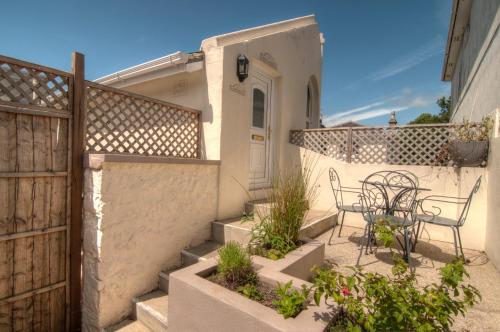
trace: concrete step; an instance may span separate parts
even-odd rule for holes
[[[156,332],[167,331],[168,323],[168,294],[160,290],[157,290],[134,299],[135,309],[134,318],[139,322],[151,330]]]
[[[168,294],[169,277],[170,273],[171,273],[178,270],[182,268],[183,267],[175,267],[164,271],[161,271],[159,274],[159,289],[163,291]]]
[[[235,241],[242,244],[248,244],[251,237],[251,230],[259,221],[254,218],[254,220],[247,220],[244,218],[235,218],[226,220],[212,222],[212,240],[221,243],[226,243],[230,241]],[[310,210],[306,216],[306,219],[300,233],[302,237],[313,238],[331,229],[337,221],[337,214],[332,212],[317,210]]]
[[[196,263],[199,261],[205,260],[209,258],[217,256],[217,251],[222,245],[214,241],[207,241],[202,244],[195,247],[183,249],[181,252],[181,258],[182,266],[188,266]]]
[[[106,332],[152,332],[152,330],[151,330],[139,321],[136,321],[128,319],[117,324],[112,326],[105,329],[103,330]]]
[[[269,215],[270,211],[270,203],[266,200],[268,199],[258,199],[260,200],[255,200],[245,203],[245,214],[248,215],[253,215],[253,216],[255,220],[259,220]]]

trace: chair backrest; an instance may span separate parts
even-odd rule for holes
[[[338,174],[332,166],[329,170],[329,174],[331,187],[335,198],[337,210],[338,209],[343,205],[343,198],[342,194],[340,178]]]
[[[458,221],[458,226],[463,226],[467,218],[470,208],[473,196],[479,191],[481,183],[482,176],[479,176],[468,197],[467,200],[464,205],[462,212]]]
[[[365,207],[365,210],[376,209],[383,210],[383,212],[393,214],[398,211],[411,212],[413,211],[416,203],[417,187],[411,173],[395,171],[379,171],[370,175],[363,181],[362,190]]]

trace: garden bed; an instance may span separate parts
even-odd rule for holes
[[[257,302],[269,308],[276,309],[276,305],[272,303],[280,298],[276,295],[275,287],[262,282],[259,280],[254,287],[255,287],[255,294],[259,294],[261,296],[255,295],[247,295],[243,293],[243,288],[240,286],[233,283],[229,283],[224,280],[218,273],[213,273],[206,278],[206,279],[221,286]]]
[[[169,327],[176,331],[236,331],[240,332],[251,331],[324,331],[330,320],[331,309],[322,304],[319,306],[311,305],[304,309],[294,318],[286,319],[272,307],[247,298],[231,289],[231,285],[220,284],[214,276],[217,270],[218,262],[217,258],[211,258],[175,272],[170,275],[169,297]],[[324,257],[324,244],[316,241],[309,241],[281,259],[276,261],[257,256],[252,257],[256,273],[261,285],[267,286],[287,283],[291,281],[293,289],[300,289],[303,284],[310,285],[307,281],[311,279],[311,267],[322,265]]]

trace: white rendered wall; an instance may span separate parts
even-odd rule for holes
[[[105,162],[100,169],[87,168],[85,172],[84,217],[83,228],[84,236],[83,251],[84,255],[83,280],[83,326],[85,331],[96,331],[120,321],[131,313],[133,297],[141,295],[158,287],[158,273],[162,270],[180,265],[180,252],[183,248],[199,244],[210,238],[211,223],[215,218],[217,198],[217,182],[218,166],[201,164],[162,164]]]
[[[470,209],[469,216],[461,230],[461,234],[464,248],[484,250],[485,246],[486,227],[487,221],[486,213],[488,205],[487,194],[491,179],[484,168],[460,168],[425,166],[391,165],[349,164],[300,148],[296,148],[303,158],[305,157],[315,161],[313,178],[317,178],[318,196],[314,204],[315,208],[327,211],[336,211],[335,202],[329,179],[329,168],[333,167],[339,175],[342,185],[345,186],[361,188],[360,180],[377,171],[388,170],[406,170],[415,174],[418,178],[421,187],[431,189],[431,192],[422,192],[418,197],[422,198],[428,195],[440,195],[464,197],[468,196],[478,177],[482,175],[482,183],[479,191],[475,196]],[[426,225],[422,237],[453,243],[453,233],[451,228]],[[365,227],[366,223],[359,214],[347,213],[343,224],[357,227]],[[457,218],[462,210],[458,208],[454,209],[444,207],[442,217]],[[344,203],[350,203],[348,198]]]

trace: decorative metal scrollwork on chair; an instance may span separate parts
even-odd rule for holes
[[[329,169],[330,182],[334,196],[336,205],[338,212],[338,216],[342,215],[341,219],[339,232],[338,236],[340,237],[346,212],[357,213],[362,213],[363,205],[361,201],[361,188],[357,188],[344,186],[341,185],[340,177],[333,167]],[[353,200],[355,201],[350,204],[346,204],[344,201],[344,195],[354,196]],[[331,240],[333,236],[336,226],[339,222],[332,228],[332,232],[328,244],[331,244]],[[357,202],[354,200],[358,200]]]
[[[402,244],[397,236],[396,238],[403,249],[405,260],[408,261],[410,252],[412,248],[410,238],[411,234],[410,230],[414,225],[414,213],[416,205],[416,197],[418,190],[415,180],[416,176],[406,171],[380,171],[370,175],[363,181],[362,188],[362,195],[364,207],[363,217],[367,223],[365,228],[366,246],[365,251],[368,255],[368,250],[372,251],[372,244],[374,240],[374,233],[375,223],[380,219],[384,219],[392,225],[396,226],[398,231],[402,234],[404,241]]]
[[[474,195],[479,191],[481,183],[481,175],[477,180],[470,193],[467,198],[459,197],[455,197],[439,195],[430,195],[418,201],[418,213],[415,218],[418,222],[416,237],[414,245],[416,246],[422,222],[442,226],[449,227],[453,230],[455,250],[456,256],[458,256],[458,248],[463,259],[465,260],[465,256],[463,250],[460,232],[460,228],[464,225],[467,218]],[[449,208],[453,207],[453,211],[456,211],[456,206],[463,206],[458,219],[454,218],[443,217],[441,214],[447,207]]]

